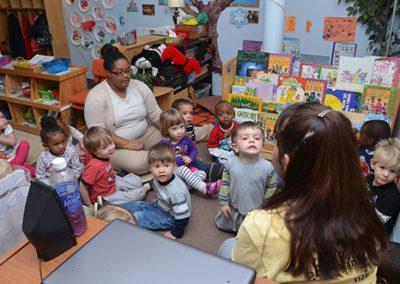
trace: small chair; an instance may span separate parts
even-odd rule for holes
[[[77,121],[79,112],[84,110],[84,108],[86,97],[90,90],[89,88],[88,90],[78,93],[71,95],[68,97],[72,104],[72,111],[73,109],[71,125],[74,127],[76,127],[78,120]],[[103,66],[104,60],[102,59],[94,59],[92,63],[92,70],[93,80],[95,84],[99,83],[107,77],[106,72]]]

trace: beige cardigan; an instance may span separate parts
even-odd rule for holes
[[[84,115],[87,127],[96,126],[104,127],[113,133],[115,133],[115,117],[111,99],[111,94],[112,90],[108,86],[107,80],[104,80],[92,89],[91,89],[86,98],[84,110]],[[147,112],[147,117],[150,122],[155,125],[159,120],[160,115],[162,111],[158,105],[152,91],[143,83],[137,80],[130,80],[130,86],[136,89],[142,96]]]

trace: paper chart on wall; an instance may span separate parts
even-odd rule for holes
[[[354,42],[355,38],[357,22],[357,17],[325,17],[324,19],[323,40],[327,41],[348,42]]]
[[[357,44],[355,43],[338,42],[334,42],[333,47],[331,59],[331,65],[336,66],[340,63],[339,62],[340,56],[344,56],[355,57],[356,53]]]
[[[285,21],[285,32],[291,33],[295,33],[296,32],[297,18],[296,16],[286,16]]]

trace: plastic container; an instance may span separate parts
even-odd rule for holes
[[[60,199],[67,213],[69,219],[74,231],[74,236],[79,236],[84,233],[87,227],[87,223],[82,204],[80,194],[77,182],[73,179],[73,173],[67,168],[67,164],[64,158],[58,157],[52,161],[52,167],[53,173],[50,179],[50,183],[54,188]]]
[[[195,92],[195,97],[198,98],[208,97],[210,95],[211,85],[212,84],[206,83],[199,83],[194,86]]]
[[[68,67],[70,60],[66,58],[57,58],[50,61],[44,62],[42,64],[46,72],[50,73],[51,74],[55,74],[63,72],[68,70]]]

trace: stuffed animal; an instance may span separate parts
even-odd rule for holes
[[[156,45],[152,47],[146,46],[145,47],[141,53],[133,57],[131,61],[131,69],[133,73],[134,74],[136,74],[139,70],[148,71],[146,70],[151,70],[152,76],[156,77],[158,73],[158,67],[162,65],[161,55],[166,46],[163,44],[159,45]]]
[[[196,59],[192,58],[189,59],[182,53],[176,48],[172,46],[167,46],[162,53],[162,61],[165,62],[166,60],[170,60],[173,64],[183,66],[183,71],[187,74],[191,73],[193,71],[197,74],[201,73],[200,72],[200,65],[198,61]]]

